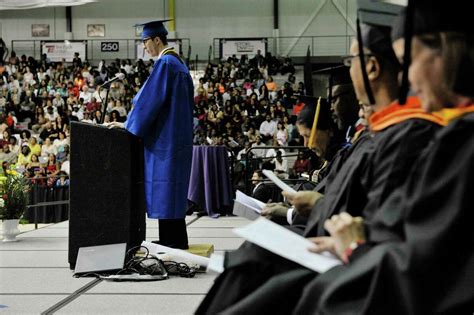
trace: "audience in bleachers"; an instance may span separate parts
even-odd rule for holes
[[[153,62],[123,60],[117,59],[109,63],[103,60],[95,67],[76,53],[72,65],[62,62],[52,63],[44,55],[39,61],[23,55],[19,59],[13,51],[0,76],[0,131],[4,131],[1,146],[0,160],[28,168],[32,157],[37,156],[44,177],[63,169],[62,164],[69,159],[69,122],[74,121],[98,124],[104,114],[104,121],[125,121],[132,106],[131,100],[148,76],[153,66]],[[303,144],[294,125],[297,112],[305,105],[302,101],[298,101],[294,94],[305,94],[304,83],[296,82],[294,65],[289,57],[282,62],[268,53],[264,56],[259,53],[249,60],[245,55],[240,58],[234,56],[216,65],[208,64],[196,87],[195,94],[194,145],[225,145],[237,155],[256,146],[291,146]],[[252,154],[247,156],[257,160],[252,165],[250,173],[264,165],[284,167],[273,156],[269,157],[266,149],[252,149]],[[283,161],[291,163],[284,166],[288,176],[300,175],[302,168],[295,172],[293,165],[299,152],[293,152],[288,160],[286,150],[281,150]],[[125,73],[125,80],[111,83],[107,104],[102,103],[105,98],[105,91],[98,88],[105,81],[115,76],[119,72]],[[273,78],[278,73],[289,74],[287,82],[280,86]],[[304,169],[309,171],[322,163],[317,162]],[[56,171],[49,164],[50,158],[55,161]],[[234,174],[236,178],[243,178],[242,174]],[[236,167],[236,172],[243,171],[240,167]],[[27,176],[38,174],[25,172]],[[242,153],[238,158],[242,162]],[[27,143],[27,149],[22,146]]]
[[[134,67],[130,60],[117,60],[109,65],[102,61],[99,68],[93,67],[85,60],[83,61],[77,53],[71,65],[61,62],[52,64],[45,55],[39,61],[24,55],[19,58],[14,51],[0,69],[0,130],[2,134],[0,141],[0,162],[7,162],[6,167],[15,167],[29,178],[47,177],[47,180],[35,181],[37,183],[60,186],[68,185],[69,133],[69,121],[78,121],[100,123],[102,101],[106,95],[96,87],[119,72],[125,72],[127,76],[123,83],[114,83],[111,87],[105,121],[113,120],[124,121],[131,106],[131,99],[148,75],[152,64],[147,65],[140,60]],[[60,169],[62,176],[58,177]]]

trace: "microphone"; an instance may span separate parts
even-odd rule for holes
[[[104,83],[99,87],[102,87],[107,86],[114,82],[119,80],[123,80],[125,78],[125,74],[121,73],[117,73],[112,79],[110,79]]]

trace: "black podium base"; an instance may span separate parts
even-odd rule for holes
[[[127,243],[128,248],[140,245],[145,238],[145,215],[146,211],[143,180],[143,146],[139,140],[125,130],[109,129],[91,124],[72,122],[71,127],[70,189],[69,253],[68,257],[70,268],[74,270],[78,251],[80,247],[104,245],[118,243]]]

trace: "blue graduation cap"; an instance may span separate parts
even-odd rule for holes
[[[135,27],[139,26],[143,26],[143,30],[141,34],[142,41],[143,40],[147,38],[155,37],[158,35],[166,35],[169,33],[168,32],[162,23],[167,22],[172,20],[170,19],[164,19],[162,20],[158,20],[134,25]]]

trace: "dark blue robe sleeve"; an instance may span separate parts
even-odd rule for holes
[[[166,100],[170,93],[170,82],[169,77],[171,74],[171,67],[166,61],[158,60],[155,64],[153,71],[133,100],[134,107],[129,114],[125,123],[125,128],[133,134],[139,137],[143,137],[147,134],[164,104],[167,104]]]

